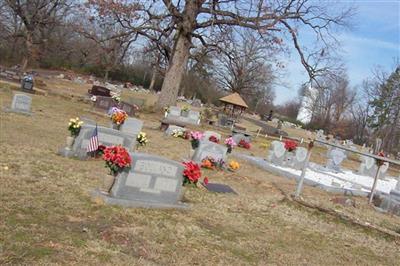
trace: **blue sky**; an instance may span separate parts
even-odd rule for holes
[[[345,62],[351,85],[354,86],[361,84],[362,80],[369,77],[374,66],[380,65],[389,71],[393,65],[394,58],[400,58],[400,0],[360,0],[351,2],[357,7],[357,11],[352,20],[352,29],[344,31],[335,36],[341,41],[341,54]],[[288,86],[285,87],[280,86],[276,88],[276,98],[275,103],[279,104],[297,97],[297,91],[300,85],[308,80],[308,77],[303,69],[297,56],[293,50],[290,56],[283,60],[286,64],[286,71],[283,80]],[[346,4],[350,1],[341,1]]]

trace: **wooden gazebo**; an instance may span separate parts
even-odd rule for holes
[[[238,93],[234,93],[229,95],[228,95],[219,99],[219,101],[223,103],[224,107],[223,112],[224,110],[224,113],[231,117],[237,117],[241,115],[248,107],[246,103]]]

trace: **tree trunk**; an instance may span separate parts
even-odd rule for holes
[[[109,81],[108,80],[109,74],[109,69],[106,69],[105,71],[104,78],[105,82]]]
[[[160,110],[165,107],[170,106],[175,104],[179,91],[180,85],[184,75],[186,66],[188,61],[189,51],[191,44],[190,37],[186,36],[179,32],[176,42],[171,60],[167,71],[165,75],[164,81],[162,87],[156,107]]]
[[[27,30],[26,33],[26,38],[25,42],[26,48],[26,53],[24,56],[22,64],[22,71],[25,71],[28,65],[30,59],[31,59],[33,51],[33,33]]]
[[[154,67],[152,75],[150,85],[149,84],[149,89],[151,92],[154,88],[155,83],[156,79],[157,70],[156,67]]]

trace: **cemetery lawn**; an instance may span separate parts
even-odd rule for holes
[[[216,194],[193,188],[185,188],[184,199],[192,207],[188,210],[126,209],[107,205],[91,199],[90,192],[100,184],[100,178],[107,173],[101,160],[82,161],[60,157],[55,152],[64,145],[68,133],[66,127],[69,117],[84,116],[95,119],[102,125],[109,125],[109,120],[105,116],[90,112],[90,105],[75,97],[70,99],[53,95],[32,95],[32,117],[0,111],[0,202],[0,264],[27,265],[61,264],[68,265],[241,265],[397,265],[400,260],[400,246],[399,239],[373,230],[353,225],[334,216],[301,205],[287,198],[295,189],[295,182],[267,173],[240,160],[241,168],[237,173],[203,171],[203,175],[208,176],[211,181],[230,185],[239,195]],[[335,206],[330,200],[335,196],[316,188],[305,187],[303,200],[328,208],[334,209],[360,220],[400,233],[400,218],[376,212],[363,198],[355,198],[356,207]],[[164,136],[158,129],[160,114],[141,114],[140,119],[144,120],[144,131],[148,134],[150,142],[142,151],[177,160],[187,157],[190,145],[188,141]],[[10,106],[13,92],[10,86],[0,85],[0,109]],[[254,149],[246,152],[266,153],[266,149],[259,146],[267,140],[255,140]]]

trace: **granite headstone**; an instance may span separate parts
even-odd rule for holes
[[[123,205],[121,206],[144,207],[167,208],[186,207],[180,202],[181,196],[184,166],[181,163],[157,156],[139,153],[130,153],[132,161],[131,170],[120,173],[117,177],[116,182],[112,189],[109,197],[106,197],[106,202],[112,204]]]
[[[27,115],[31,115],[31,109],[32,99],[30,96],[23,94],[15,94],[12,101],[11,108],[5,108],[4,111],[9,112],[19,113]]]
[[[227,147],[213,142],[208,141],[204,140],[206,141],[200,141],[199,146],[195,151],[193,155],[192,160],[198,163],[200,163],[203,159],[207,157],[211,157],[216,160],[221,160],[219,159],[225,160],[227,152]]]

